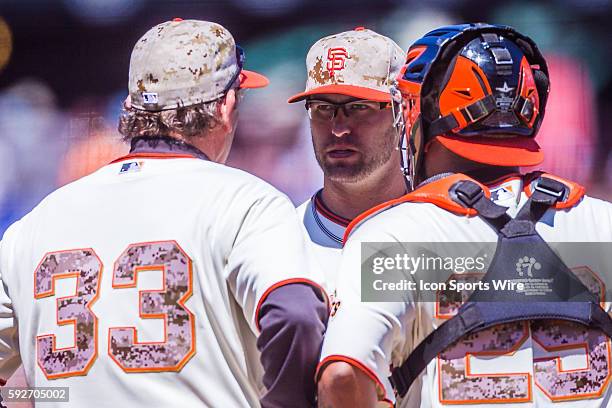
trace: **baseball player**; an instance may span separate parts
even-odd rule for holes
[[[7,230],[0,247],[0,376],[6,378],[22,360],[30,386],[69,387],[69,402],[47,403],[53,407],[166,407],[170,406],[191,407],[305,407],[314,405],[314,374],[328,312],[315,267],[305,254],[306,245],[294,209],[287,197],[257,178],[223,165],[231,147],[242,90],[265,86],[268,81],[264,76],[243,69],[244,55],[229,32],[218,23],[178,19],[155,26],[137,41],[131,56],[129,76],[129,97],[118,128],[131,145],[131,152],[99,170],[50,194],[30,213]]]
[[[469,24],[439,28],[425,35],[410,48],[397,83],[398,113],[405,119],[410,179],[418,186],[415,191],[384,204],[356,218],[348,228],[337,290],[343,302],[329,324],[318,371],[320,404],[326,407],[354,407],[389,406],[402,397],[401,406],[439,407],[463,405],[474,407],[506,406],[519,407],[610,407],[612,365],[610,303],[605,300],[605,283],[611,267],[609,256],[598,252],[588,258],[550,251],[554,242],[612,242],[612,204],[586,196],[581,185],[546,173],[519,174],[519,167],[538,165],[544,156],[534,139],[544,114],[549,87],[547,64],[532,40],[508,27],[483,24]],[[493,243],[496,256],[475,282],[490,285],[495,277],[515,282],[521,275],[527,284],[538,283],[543,290],[496,291],[478,287],[446,302],[441,292],[436,293],[438,301],[419,302],[419,294],[406,290],[402,302],[362,302],[361,258],[362,244],[370,242],[403,243],[404,248],[415,242],[443,243],[448,242]],[[450,269],[456,282],[473,279],[473,273]]]
[[[333,285],[340,258],[344,231],[351,220],[360,213],[377,204],[400,196],[406,192],[406,182],[399,169],[400,156],[396,148],[398,138],[393,126],[390,97],[388,88],[397,75],[404,60],[404,52],[393,40],[363,27],[322,38],[311,47],[306,58],[307,78],[305,91],[290,98],[288,102],[292,103],[304,100],[309,117],[315,156],[324,173],[324,186],[307,201],[298,207],[298,213],[304,225],[307,237],[328,281]]]

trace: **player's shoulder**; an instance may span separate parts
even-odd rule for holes
[[[23,218],[12,223],[0,236],[0,249],[2,246],[2,244],[6,245],[18,232],[23,224]]]
[[[16,245],[20,240],[24,239],[24,232],[25,226],[30,214],[26,214],[25,216],[11,224],[0,236],[0,270],[2,273],[6,273],[5,264],[13,253],[14,253]]]
[[[295,208],[288,196],[266,181],[246,171],[221,164],[213,162],[198,160],[197,170],[186,172],[186,177],[181,182],[188,186],[205,186],[192,194],[205,198],[211,195],[216,196],[217,205],[224,208],[227,217],[242,218],[241,214],[251,213],[256,217],[265,217],[269,219],[295,217]],[[218,220],[222,224],[229,219],[223,218]],[[182,174],[177,174],[176,178],[182,178]]]
[[[300,218],[301,219],[303,218],[311,204],[311,200],[309,197],[309,199],[303,202],[303,203],[296,207],[296,211],[298,215]]]
[[[603,215],[608,215],[612,214],[612,203],[608,201],[590,196],[586,194],[583,198],[574,208],[578,210],[591,213],[598,212],[603,212],[602,216]]]
[[[284,194],[267,182],[256,176],[246,171],[211,161],[191,158],[179,158],[174,160],[143,159],[140,165],[140,170],[138,174],[122,174],[121,169],[127,162],[114,162],[99,169],[91,174],[73,182],[51,193],[48,198],[65,194],[76,194],[78,190],[91,188],[100,183],[107,183],[120,182],[129,178],[136,179],[140,174],[144,177],[151,176],[154,183],[173,189],[180,190],[182,194],[193,196],[215,194],[221,191],[234,197],[239,197],[244,200],[250,201],[259,199],[263,197],[280,197],[288,199]]]
[[[390,203],[368,214],[367,212],[358,217],[347,229],[345,236],[345,241],[349,239],[363,241],[387,241],[392,240],[409,242],[433,240],[432,234],[436,229],[431,226],[436,225],[446,225],[457,221],[459,217],[453,213],[440,208],[434,204],[425,202],[411,202],[407,201],[399,203]]]
[[[195,186],[202,186],[205,182],[207,186],[217,186],[226,189],[242,190],[246,188],[248,193],[251,194],[255,191],[259,191],[263,194],[283,195],[280,191],[262,179],[246,171],[223,164],[217,163],[213,161],[189,158],[177,159],[175,164],[168,161],[150,159],[150,164],[158,167],[158,174],[163,175],[184,184]]]
[[[585,227],[590,224],[595,223],[601,228],[612,226],[612,203],[585,194],[577,203],[570,207],[561,209],[556,211],[556,217],[585,223]]]
[[[563,211],[559,211],[556,215],[557,219],[562,220],[567,223],[575,225],[587,230],[595,230],[602,234],[606,235],[612,238],[612,203],[604,200],[585,195],[582,200],[572,207]]]
[[[258,194],[265,195],[279,196],[286,197],[286,195],[266,181],[244,170],[217,163],[213,162],[203,162],[200,171],[203,176],[209,176],[218,177],[218,181],[222,184],[224,188],[233,188],[240,190],[246,189],[245,193],[250,194],[256,191]]]

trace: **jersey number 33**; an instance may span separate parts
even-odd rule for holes
[[[155,372],[180,370],[195,353],[195,318],[183,303],[192,295],[192,261],[174,240],[131,244],[115,261],[112,272],[112,289],[136,288],[139,272],[149,270],[162,270],[163,286],[161,290],[144,290],[138,292],[139,316],[144,319],[164,319],[164,340],[160,342],[139,342],[136,327],[109,327],[107,350],[111,359],[126,372]],[[76,291],[73,295],[56,299],[56,319],[58,325],[74,325],[74,347],[56,348],[56,334],[38,334],[36,341],[36,353],[37,363],[48,379],[62,378],[86,374],[98,357],[98,318],[90,308],[100,295],[100,285],[103,265],[93,248],[85,248],[46,253],[34,272],[34,298],[39,299],[55,295],[55,283],[57,279],[76,278]]]

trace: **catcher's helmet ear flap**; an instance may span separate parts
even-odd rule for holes
[[[540,114],[542,115],[544,111],[546,104],[548,96],[550,84],[548,75],[539,69],[533,69],[533,73],[535,81],[536,86],[538,91],[538,95],[540,96]]]
[[[516,143],[518,139],[534,138],[542,121],[549,90],[548,71],[546,62],[533,41],[509,27],[479,23],[441,27],[428,33],[410,47],[406,64],[397,80],[399,88],[406,97],[418,95],[424,139],[426,143],[436,137],[444,136],[449,138],[468,139],[481,138],[489,140],[505,140],[504,145]],[[536,143],[532,142],[528,148],[538,153],[527,160],[505,161],[503,165],[532,165],[543,160]]]

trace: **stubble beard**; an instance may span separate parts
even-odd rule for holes
[[[342,163],[331,163],[322,152],[327,146],[318,149],[314,146],[315,155],[318,163],[323,171],[325,177],[332,181],[342,183],[357,183],[363,180],[390,160],[395,147],[395,130],[392,127],[383,134],[379,136],[378,142],[373,147],[374,152],[360,152],[360,156],[358,161],[352,164]]]

